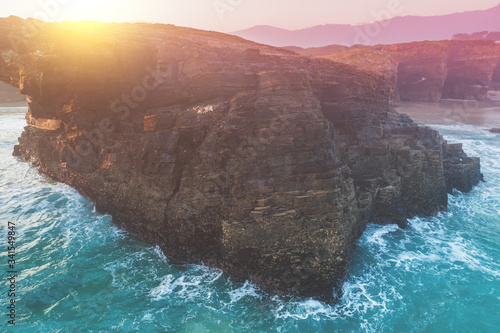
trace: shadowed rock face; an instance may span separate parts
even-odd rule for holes
[[[496,85],[497,91],[500,87],[500,57],[494,71],[492,81],[496,83]],[[499,55],[500,53],[500,43],[496,43],[498,51]]]
[[[492,41],[477,40],[479,41],[458,41],[418,42],[345,50],[332,54],[318,56],[356,66],[381,74],[391,79],[393,83],[394,100],[434,102],[438,101],[442,98],[461,99],[485,99],[494,74],[500,60],[500,52],[498,46]],[[300,52],[307,53],[307,49]]]
[[[147,241],[159,245],[173,263],[200,263],[219,268],[237,280],[249,279],[273,293],[306,296],[330,300],[344,278],[351,251],[369,221],[404,224],[407,218],[417,215],[431,215],[447,207],[447,191],[454,187],[467,191],[480,180],[479,159],[466,157],[459,146],[447,144],[436,131],[418,126],[406,116],[396,113],[390,105],[391,83],[383,77],[327,60],[298,57],[292,52],[253,43],[228,35],[164,25],[130,24],[97,24],[79,25],[30,22],[12,17],[0,20],[0,80],[19,88],[29,99],[28,123],[14,152],[55,180],[69,184],[96,203],[98,211],[112,214],[114,222]]]
[[[475,99],[482,100],[486,98],[488,94],[488,88],[491,82],[495,67],[500,60],[500,50],[494,42],[490,41],[469,41],[470,45],[465,45],[457,41],[449,41],[450,51],[450,56],[448,62],[448,75],[444,84],[442,98],[461,99]]]

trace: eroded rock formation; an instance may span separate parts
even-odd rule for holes
[[[331,299],[345,275],[351,252],[369,221],[404,224],[408,217],[434,214],[447,207],[447,191],[454,187],[466,191],[480,180],[479,159],[466,157],[460,146],[447,144],[436,130],[418,126],[406,116],[396,113],[391,106],[391,83],[384,77],[329,60],[300,57],[289,51],[257,44],[228,35],[166,25],[130,24],[47,24],[12,18],[0,20],[0,80],[19,88],[29,99],[28,122],[14,153],[36,165],[40,171],[58,181],[69,184],[96,203],[98,211],[112,214],[114,222],[147,241],[159,245],[173,263],[201,263],[220,268],[237,280],[248,279],[274,293]]]
[[[495,88],[498,90],[500,90],[500,57],[494,71],[492,79],[492,80],[495,84]],[[497,42],[497,48],[500,55],[500,43]]]
[[[500,62],[500,50],[495,42],[487,40],[479,40],[475,41],[458,41],[418,42],[342,50],[333,54],[325,54],[317,56],[352,65],[381,74],[391,79],[393,83],[394,100],[411,101],[436,102],[443,98],[448,99],[485,99],[497,66]],[[305,50],[300,53],[308,52]]]

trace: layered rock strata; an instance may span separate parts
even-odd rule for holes
[[[494,71],[492,79],[492,80],[495,84],[495,88],[498,90],[500,90],[500,57]],[[498,52],[500,55],[500,42],[497,42],[496,44],[497,46]]]
[[[417,215],[431,215],[447,208],[447,192],[455,187],[465,191],[480,180],[479,159],[466,157],[459,145],[449,145],[435,130],[418,126],[406,116],[396,113],[390,105],[392,88],[390,81],[381,76],[327,60],[300,57],[289,51],[257,44],[228,35],[166,25],[130,24],[47,24],[12,18],[0,20],[0,80],[18,88],[29,100],[28,124],[15,148],[15,154],[36,165],[41,172],[56,180],[70,185],[96,203],[97,211],[112,214],[114,222],[146,241],[159,245],[172,263],[200,263],[219,268],[236,280],[249,280],[274,293],[332,299],[346,273],[347,265],[354,246],[369,221],[404,224],[407,218]]]
[[[406,101],[436,102],[442,99],[475,99],[482,100],[486,98],[488,89],[493,81],[497,79],[498,65],[500,61],[500,51],[496,42],[485,40],[459,41],[418,42],[342,50],[337,53],[319,56],[343,63],[350,64],[381,74],[391,79],[393,83],[394,99],[396,103],[399,99]]]

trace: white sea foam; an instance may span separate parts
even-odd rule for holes
[[[181,297],[185,299],[195,299],[201,297],[205,298],[211,294],[210,288],[213,283],[222,277],[223,273],[221,271],[208,269],[209,268],[200,267],[194,272],[190,272],[179,277],[169,274],[163,277],[160,285],[152,289],[149,293],[153,300],[158,301],[175,293],[177,297]]]
[[[230,303],[234,303],[237,302],[246,297],[261,298],[263,294],[258,294],[258,289],[255,284],[248,282],[250,281],[246,281],[240,288],[234,289],[228,292],[231,300]]]
[[[286,319],[291,318],[295,320],[305,320],[311,318],[316,321],[320,320],[322,318],[332,318],[332,316],[336,316],[335,311],[329,306],[324,303],[314,300],[310,299],[304,301],[287,304],[282,303],[274,312],[277,319]]]
[[[375,246],[379,247],[382,251],[386,247],[388,243],[384,236],[399,230],[399,226],[393,224],[390,225],[381,226],[375,225],[369,225],[366,230],[364,236],[364,242],[371,246]]]
[[[142,321],[147,322],[152,322],[154,318],[154,313],[153,315],[152,311],[147,311],[144,315],[142,319]]]

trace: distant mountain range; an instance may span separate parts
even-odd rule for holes
[[[355,25],[327,24],[299,30],[288,30],[270,26],[257,26],[247,29],[234,32],[232,34],[260,43],[276,46],[320,47],[333,44],[348,45],[362,44],[366,45],[389,44],[401,43],[414,41],[451,39],[452,36],[458,33],[472,33],[480,31],[500,31],[500,4],[492,8],[485,10],[472,11],[438,16],[412,16],[396,17],[367,24]],[[386,11],[386,15],[378,15],[386,18],[390,12]]]

